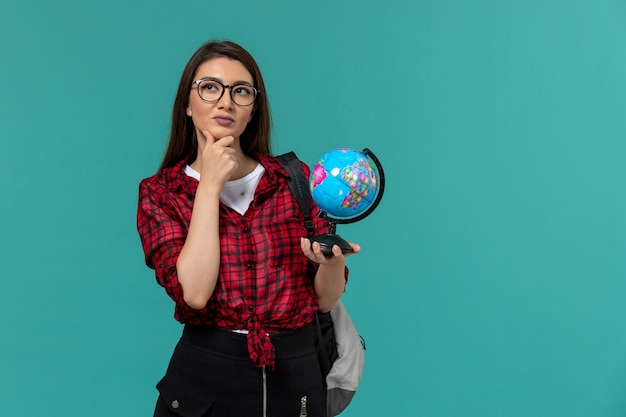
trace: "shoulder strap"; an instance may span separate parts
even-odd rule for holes
[[[277,156],[277,157],[289,174],[288,185],[292,193],[297,200],[305,220],[305,224],[309,237],[313,236],[314,232],[314,228],[311,215],[311,195],[308,186],[308,182],[306,178],[300,161],[293,151]]]
[[[312,198],[308,186],[308,182],[305,176],[301,163],[294,152],[288,152],[277,157],[289,174],[288,183],[289,188],[299,204],[301,211],[305,220],[305,224],[309,237],[312,237],[314,233],[314,227],[311,215],[311,202]],[[324,390],[327,390],[327,384],[326,377],[329,373],[331,368],[330,360],[326,349],[325,340],[323,336],[319,317],[320,313],[316,311],[315,320],[317,331],[317,337],[315,343],[321,370],[322,370],[324,378],[323,377]],[[327,316],[326,321],[330,323],[330,328],[332,331],[326,333],[332,334],[334,339],[334,330],[332,329],[332,320],[330,313],[326,313]],[[317,269],[313,262],[308,262],[313,271]],[[314,275],[312,272],[311,276],[313,280]]]

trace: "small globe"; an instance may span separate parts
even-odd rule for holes
[[[374,204],[381,185],[380,176],[375,164],[371,160],[366,153],[347,148],[341,148],[329,152],[323,155],[312,168],[309,183],[312,196],[317,204],[329,217],[340,220],[349,220],[366,214],[367,210]]]

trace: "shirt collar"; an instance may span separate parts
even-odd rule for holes
[[[164,169],[161,174],[165,184],[168,189],[177,193],[184,192],[194,195],[198,185],[198,180],[189,176],[185,173],[186,162],[184,160],[171,167]],[[265,169],[265,176],[267,176],[267,181],[261,181],[271,187],[278,181],[289,176],[286,170],[277,158],[271,155],[257,154],[255,159],[257,159]]]
[[[184,160],[171,167],[164,169],[161,173],[165,186],[171,191],[175,193],[185,192],[193,195],[197,189],[198,181],[194,178],[187,175],[184,170],[185,170],[186,163]]]

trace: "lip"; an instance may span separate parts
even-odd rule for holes
[[[228,116],[224,116],[221,115],[213,117],[213,118],[218,124],[222,125],[226,125],[230,124],[234,122],[234,119]]]

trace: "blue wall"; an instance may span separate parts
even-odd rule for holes
[[[626,196],[624,190],[626,146],[626,3],[617,0],[445,1],[236,1],[219,3],[194,1],[30,1],[0,4],[1,235],[0,380],[3,416],[148,416],[157,396],[154,385],[162,374],[181,328],[172,318],[172,304],[144,265],[135,225],[137,184],[156,170],[167,139],[170,109],[182,68],[193,51],[207,39],[228,38],[245,45],[258,60],[266,79],[275,121],[275,153],[294,150],[311,165],[325,151],[338,147],[371,148],[384,164],[388,182],[385,198],[375,213],[362,223],[339,226],[340,235],[363,244],[363,253],[350,259],[351,281],[344,299],[368,345],[365,374],[354,402],[343,416],[504,417],[615,417],[626,415]]]

